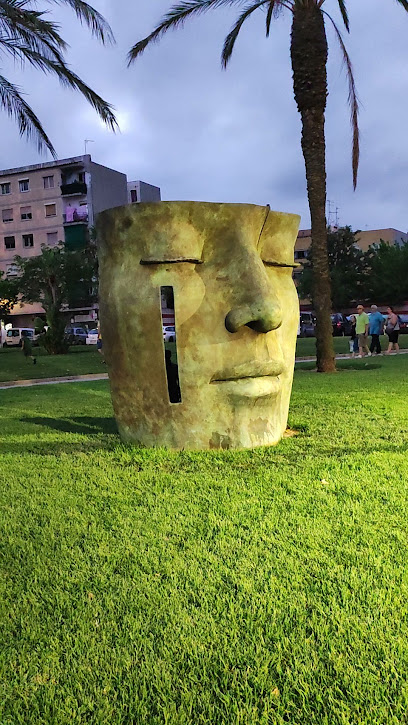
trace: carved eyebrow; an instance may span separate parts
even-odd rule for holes
[[[262,260],[265,265],[270,266],[288,268],[297,268],[303,265],[296,263],[285,263],[272,260]]]
[[[202,264],[203,260],[197,258],[179,257],[164,259],[152,258],[145,258],[140,260],[140,265],[168,264],[181,263]]]

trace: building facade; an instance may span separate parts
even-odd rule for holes
[[[128,203],[158,202],[161,201],[161,192],[159,187],[147,183],[139,180],[127,183],[128,195]]]
[[[160,189],[141,181],[131,182],[129,191],[125,174],[93,162],[90,155],[86,155],[0,171],[0,270],[9,276],[15,276],[17,271],[13,256],[29,257],[39,255],[42,245],[53,246],[63,241],[69,249],[82,249],[89,239],[89,229],[94,226],[97,214],[106,209],[124,205],[130,202],[131,190],[138,196],[138,201],[160,201]],[[13,326],[32,327],[35,316],[44,312],[39,304],[31,305],[16,305],[12,313]],[[94,305],[86,309],[66,311],[76,321],[95,318]]]

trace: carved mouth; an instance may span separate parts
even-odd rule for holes
[[[245,379],[269,377],[276,378],[284,371],[284,364],[282,360],[270,360],[268,361],[252,361],[219,371],[212,376],[211,383],[223,383]]]

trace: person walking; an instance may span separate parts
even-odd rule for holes
[[[381,351],[380,335],[382,334],[384,326],[384,319],[382,315],[378,310],[377,305],[373,304],[371,307],[371,313],[369,319],[369,333],[371,337],[370,352],[373,354],[381,354],[382,350]]]
[[[386,327],[385,331],[389,339],[389,343],[388,348],[385,354],[391,354],[394,348],[396,353],[400,352],[399,351],[398,337],[400,328],[399,323],[399,319],[394,310],[392,306],[388,306],[386,312],[387,310],[387,318]]]
[[[358,337],[358,343],[359,353],[358,357],[361,358],[366,354],[371,357],[371,353],[368,347],[368,340],[369,318],[366,312],[365,314],[363,305],[357,305],[356,329],[356,333]]]
[[[31,358],[33,362],[34,366],[37,362],[37,358],[33,356],[32,351],[32,342],[30,338],[25,331],[22,331],[21,335],[22,345],[22,349],[25,359]]]
[[[352,314],[349,319],[350,323],[350,339],[349,343],[350,347],[350,352],[354,358],[356,353],[358,353],[358,340],[356,332],[356,317]]]

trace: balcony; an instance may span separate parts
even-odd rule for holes
[[[87,185],[83,182],[75,181],[70,183],[61,184],[61,192],[62,196],[87,195]]]
[[[79,208],[72,207],[68,207],[63,215],[63,221],[64,225],[73,224],[88,224],[88,210]]]

